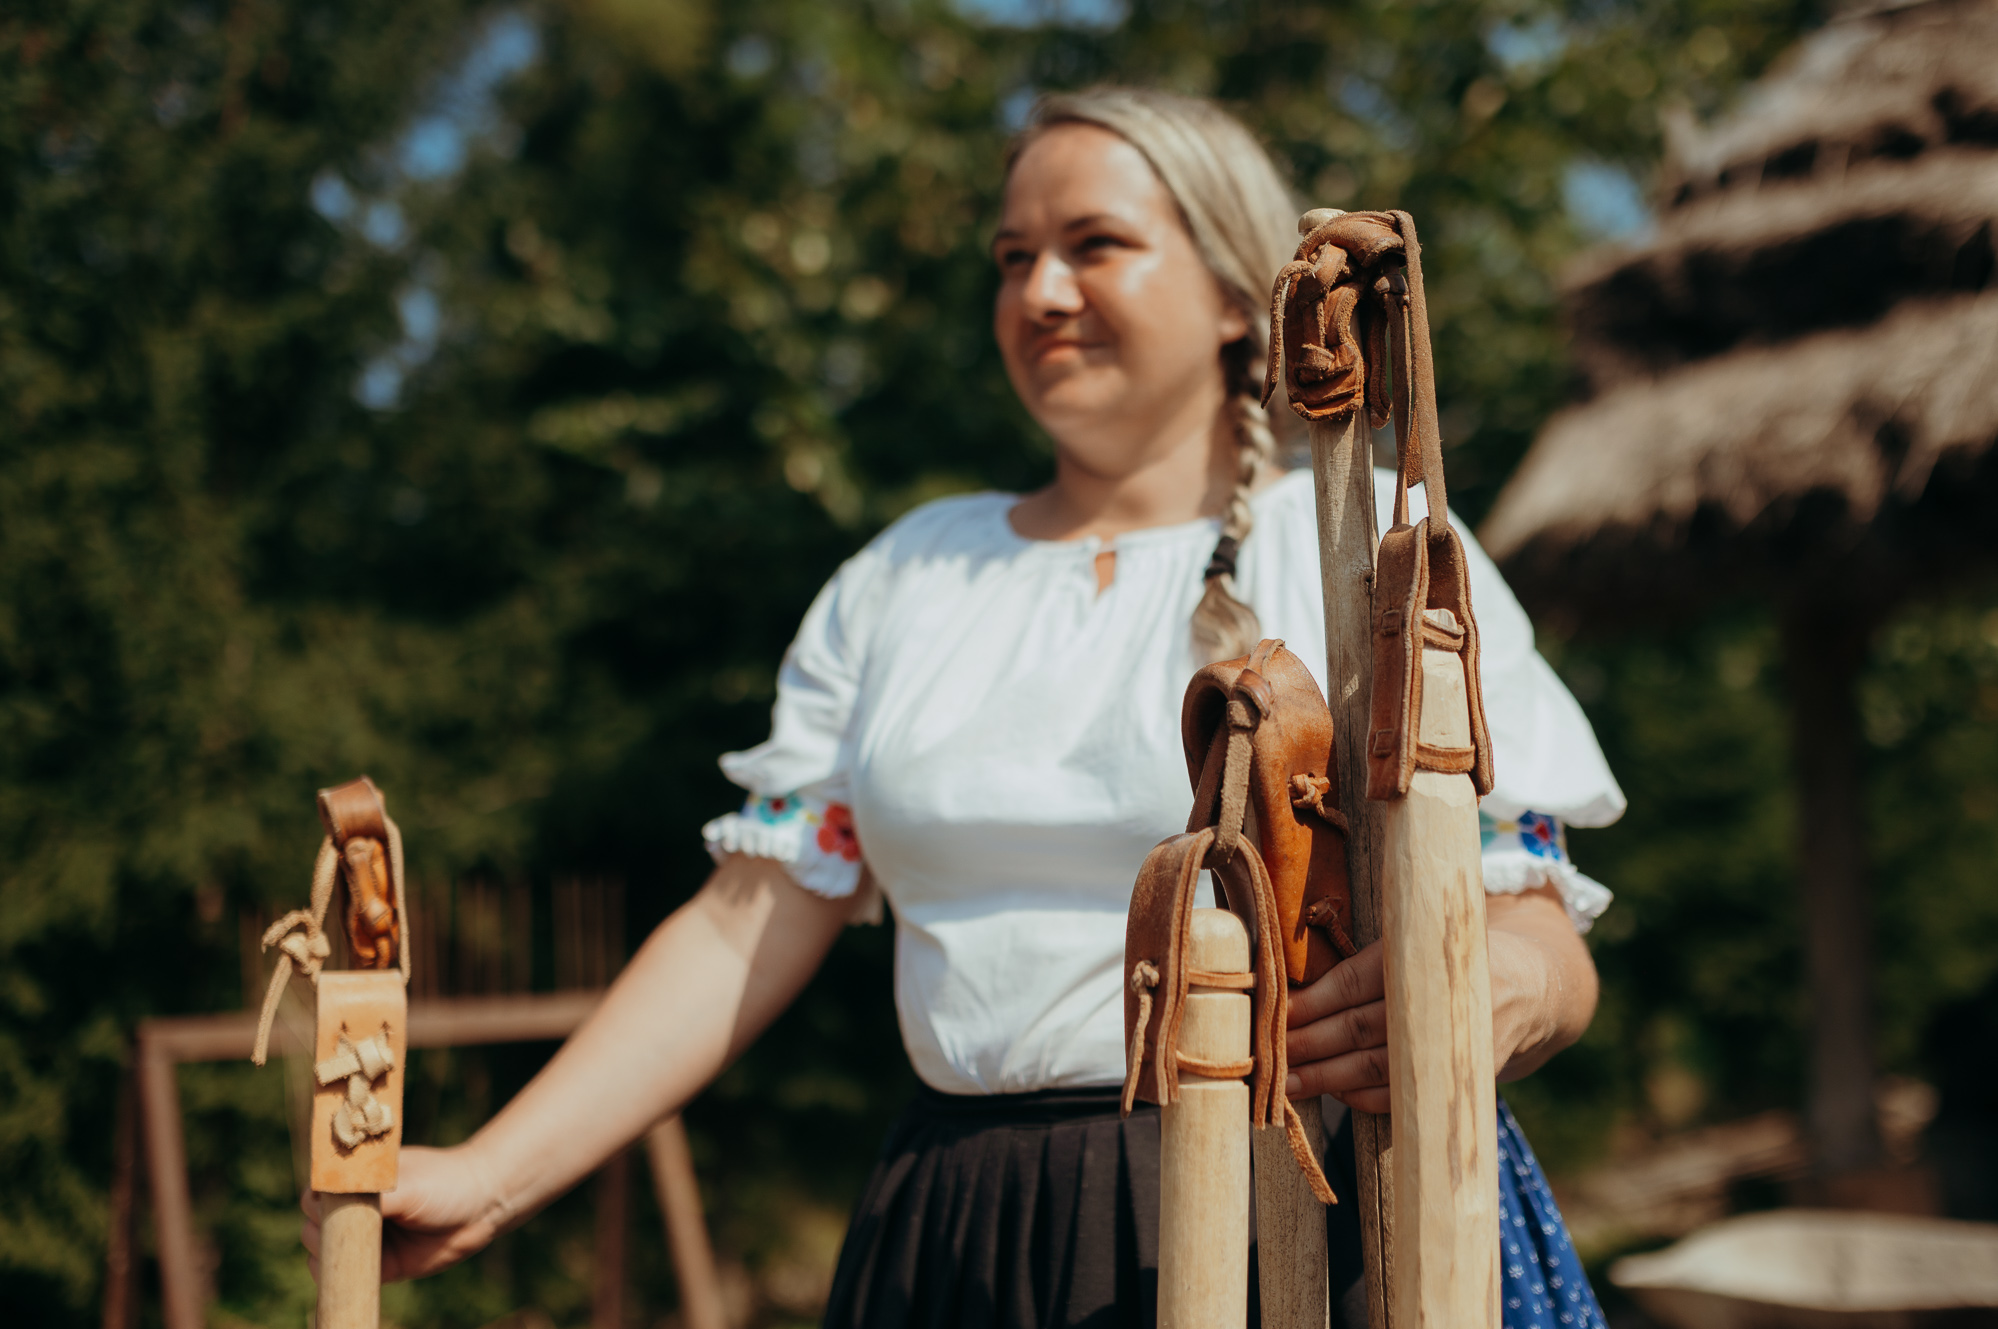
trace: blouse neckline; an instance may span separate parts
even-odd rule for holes
[[[1093,554],[1108,549],[1126,549],[1155,544],[1169,544],[1198,535],[1215,537],[1221,528],[1221,517],[1203,516],[1188,521],[1133,529],[1108,539],[1093,535],[1063,540],[1040,539],[1022,535],[1011,525],[1010,512],[1026,496],[1002,491],[989,491],[998,527],[1008,540],[1023,548],[1047,547],[1058,550],[1086,550]],[[1279,492],[1298,482],[1297,477],[1310,475],[1307,470],[1291,470],[1251,496],[1248,501],[1259,517],[1267,501],[1274,501]]]

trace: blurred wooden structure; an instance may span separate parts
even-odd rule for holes
[[[1917,1326],[1991,1324],[1998,1313],[1998,1225],[1896,1215],[1784,1210],[1742,1216],[1708,1227],[1663,1252],[1625,1257],[1610,1268],[1610,1280],[1633,1295],[1648,1314],[1674,1329],[1913,1329]]]
[[[533,897],[525,883],[502,885],[473,880],[430,898],[418,882],[414,890],[429,926],[413,931],[415,985],[409,1011],[409,1046],[414,1049],[562,1040],[587,1017],[624,961],[622,887],[617,881],[562,878],[550,891],[553,991],[534,993]],[[150,1198],[167,1329],[201,1329],[209,1300],[189,1186],[176,1067],[183,1062],[248,1061],[256,1033],[256,1011],[147,1020],[140,1025],[118,1120],[102,1323],[105,1329],[130,1329],[138,1323],[136,1232],[141,1157]],[[684,1127],[675,1115],[649,1131],[645,1144],[666,1220],[685,1329],[726,1329],[721,1294]],[[623,1329],[629,1198],[629,1150],[608,1161],[596,1181],[597,1227],[593,1322],[600,1329]],[[268,962],[256,945],[266,920],[248,917],[243,921],[245,993],[260,994]],[[279,1020],[276,1042],[287,1058],[309,1055],[309,1036],[294,1013]]]
[[[1780,611],[1801,809],[1800,860],[1814,1021],[1807,1124],[1815,1169],[1828,1178],[1876,1167],[1881,1152],[1873,1118],[1870,918],[1855,685],[1874,627],[1900,602],[1992,562],[1998,546],[1998,309],[1993,233],[1998,224],[1998,0],[1932,0],[1848,8],[1779,64],[1732,116],[1699,131],[1683,124],[1672,132],[1663,209],[1651,238],[1584,257],[1564,297],[1590,399],[1549,421],[1480,532],[1525,602],[1542,614],[1599,629],[1659,620],[1730,594],[1759,593]]]

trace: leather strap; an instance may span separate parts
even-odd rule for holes
[[[358,967],[381,969],[399,967],[407,983],[410,970],[408,918],[400,836],[388,814],[380,791],[366,775],[346,783],[318,791],[316,808],[340,859],[350,898],[346,922]]]
[[[1323,1203],[1336,1201],[1283,1089],[1287,1076],[1288,989],[1281,966],[1282,947],[1274,892],[1255,845],[1244,838],[1228,858],[1217,854],[1217,830],[1212,826],[1168,838],[1150,852],[1138,876],[1127,924],[1125,1013],[1127,1072],[1122,1111],[1127,1116],[1138,1099],[1164,1106],[1179,1100],[1180,1072],[1226,1078],[1250,1077],[1250,1125],[1283,1127],[1307,1182]],[[1250,1063],[1205,1063],[1178,1055],[1178,1041],[1194,973],[1185,962],[1201,869],[1213,870],[1223,905],[1242,919],[1251,939],[1253,973]]]

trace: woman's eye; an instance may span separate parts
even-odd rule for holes
[[[1011,270],[1029,265],[1033,257],[1032,252],[1024,249],[1013,248],[1000,250],[996,256],[998,266],[1003,270]]]
[[[1099,254],[1123,247],[1122,239],[1113,235],[1100,233],[1086,236],[1077,242],[1076,251],[1083,254]]]

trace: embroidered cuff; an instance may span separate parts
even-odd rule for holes
[[[802,888],[827,898],[851,897],[859,885],[863,866],[850,807],[802,793],[770,798],[750,796],[741,811],[710,820],[701,831],[708,851],[719,862],[732,852],[778,860]]]
[[[1569,859],[1565,842],[1565,828],[1559,819],[1528,811],[1511,820],[1480,815],[1484,887],[1490,894],[1518,894],[1543,886],[1553,886],[1559,894],[1567,914],[1578,932],[1586,933],[1612,901],[1611,891],[1579,871]]]

